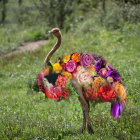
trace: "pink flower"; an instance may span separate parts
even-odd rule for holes
[[[73,60],[70,60],[66,63],[65,68],[68,72],[74,72],[75,71],[77,67],[77,63]]]
[[[101,68],[99,72],[101,76],[105,76],[107,73],[107,69],[106,68],[102,68],[102,70]]]
[[[81,55],[80,64],[82,65],[87,67],[87,66],[91,65],[93,61],[93,57],[92,54],[88,53],[84,53]]]
[[[83,67],[81,66],[80,65],[77,69],[77,72],[75,73],[75,77],[79,84],[83,86],[87,86],[93,82],[92,77],[91,79],[92,75],[92,74]]]

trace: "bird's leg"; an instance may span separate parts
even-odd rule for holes
[[[79,100],[82,106],[83,114],[83,118],[84,116],[83,120],[83,124],[82,131],[85,129],[85,125],[84,118],[86,119],[87,127],[88,127],[88,131],[91,135],[92,134],[94,133],[92,128],[90,116],[89,118],[89,105],[85,98],[84,99],[82,87],[74,80],[72,78],[71,82],[76,91],[79,96],[79,99],[81,100]]]
[[[86,119],[85,114],[83,108],[83,104],[81,102],[80,98],[78,98],[80,102],[82,107],[83,117],[82,130],[82,132],[83,134],[86,127]]]

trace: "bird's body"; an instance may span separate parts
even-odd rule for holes
[[[83,125],[82,130],[83,132],[86,126],[86,122],[90,134],[94,133],[93,132],[89,115],[88,116],[89,110],[89,101],[93,101],[94,100],[100,102],[111,102],[111,112],[112,116],[116,119],[121,113],[122,115],[123,104],[125,104],[127,99],[126,94],[126,88],[121,83],[121,79],[120,75],[103,57],[90,53],[77,53],[77,52],[69,54],[65,56],[63,56],[56,61],[56,63],[51,63],[50,60],[51,57],[54,52],[59,47],[61,43],[61,38],[60,41],[61,35],[60,31],[58,28],[54,28],[51,32],[58,38],[58,41],[54,47],[48,55],[45,60],[45,66],[38,75],[37,80],[40,89],[45,93],[46,97],[56,99],[57,101],[68,98],[71,94],[71,92],[68,85],[70,84],[74,87],[76,91],[79,96],[79,100],[81,103],[83,111]],[[58,30],[58,32],[55,31]]]

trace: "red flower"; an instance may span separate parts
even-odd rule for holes
[[[45,89],[45,93],[46,97],[53,99],[56,99],[58,102],[60,100],[59,96],[55,93],[57,92],[53,92],[55,91],[53,85],[51,85]]]
[[[69,79],[65,76],[59,75],[55,83],[55,85],[60,87],[65,88],[67,83],[67,79]]]
[[[116,97],[116,94],[112,87],[109,85],[105,85],[101,87],[98,93],[99,95],[100,100],[103,102],[109,101],[113,101]]]
[[[98,94],[94,88],[88,88],[84,93],[84,97],[89,100],[96,100],[98,96]]]
[[[65,89],[61,92],[63,92],[63,97],[65,100],[70,93],[69,90]]]
[[[65,68],[65,63],[63,61],[61,64],[63,71]]]

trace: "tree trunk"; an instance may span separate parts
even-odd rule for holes
[[[22,0],[18,0],[18,5],[21,6],[22,4]]]
[[[3,24],[6,18],[6,1],[4,0],[2,0],[2,15],[1,20]]]
[[[105,0],[103,0],[102,3],[102,7],[104,14],[106,11],[106,4]]]

